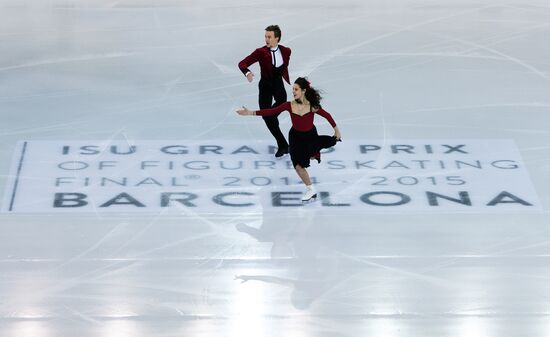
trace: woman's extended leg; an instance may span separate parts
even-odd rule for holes
[[[295,169],[298,175],[307,187],[311,185],[311,181],[308,173],[307,170],[299,165],[297,165],[296,164]]]

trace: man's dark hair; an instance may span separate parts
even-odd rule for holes
[[[273,31],[276,38],[278,38],[279,43],[281,39],[281,31],[278,25],[271,25],[265,28],[266,31]]]

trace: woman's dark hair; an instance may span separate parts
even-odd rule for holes
[[[271,25],[265,28],[266,31],[273,31],[276,38],[278,38],[278,42],[280,42],[281,38],[281,31],[278,25]]]
[[[320,109],[321,107],[320,101],[322,100],[322,95],[321,97],[320,91],[312,87],[310,83],[307,79],[308,78],[300,77],[296,79],[294,83],[298,85],[302,90],[306,90],[305,95],[306,98],[310,103],[312,109]]]

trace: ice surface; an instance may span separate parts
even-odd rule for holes
[[[344,141],[379,140],[391,145],[394,140],[511,140],[517,146],[541,208],[533,212],[372,212],[364,207],[346,212],[317,203],[302,207],[267,207],[237,214],[184,209],[150,212],[5,212],[0,214],[0,335],[13,337],[108,336],[355,336],[550,336],[550,238],[550,108],[550,5],[544,1],[495,0],[473,1],[358,1],[220,1],[136,1],[19,1],[0,1],[0,190],[10,187],[20,141],[123,141],[131,144],[145,141],[238,142],[251,145],[271,139],[261,119],[240,117],[233,112],[242,105],[257,108],[257,81],[249,85],[235,64],[263,43],[264,27],[276,23],[284,29],[281,43],[292,48],[290,77],[306,76],[325,93],[324,106],[338,122]],[[316,120],[320,132],[331,133],[331,127],[321,117]],[[279,117],[285,133],[291,125],[287,114]]]

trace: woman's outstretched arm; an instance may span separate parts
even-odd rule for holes
[[[283,111],[290,111],[290,102],[286,102],[274,108],[267,109],[255,110],[251,110],[243,106],[241,109],[235,110],[238,114],[243,116],[252,115],[266,116],[275,115],[282,112]]]

